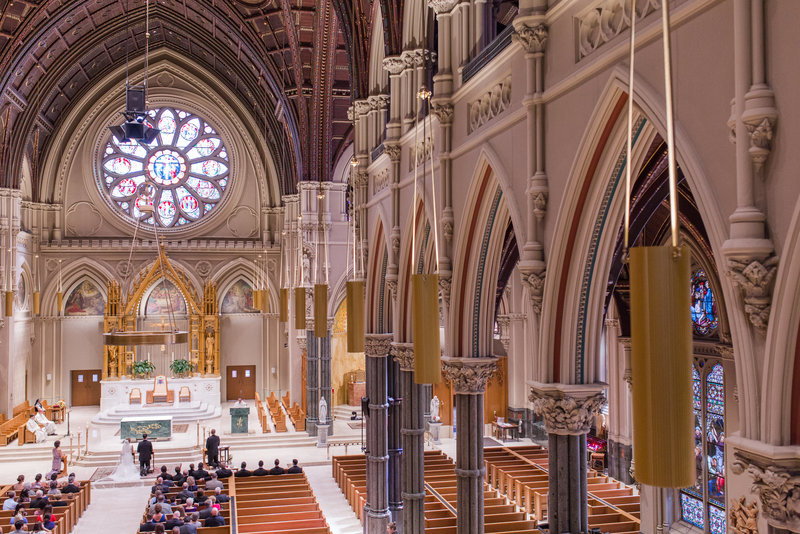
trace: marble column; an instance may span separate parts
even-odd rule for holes
[[[403,449],[402,474],[402,494],[404,507],[402,532],[419,533],[424,532],[424,501],[425,497],[424,478],[424,442],[425,420],[424,415],[427,405],[425,391],[429,386],[416,384],[414,380],[414,360],[413,343],[395,343],[393,347],[393,357],[400,369],[399,380],[402,397],[402,406],[401,410],[402,426],[401,432]]]
[[[389,458],[387,436],[387,359],[393,337],[393,334],[366,334],[365,339],[366,373],[366,393],[369,400],[369,411],[366,422],[366,453],[367,497],[363,515],[364,534],[384,534],[390,519],[388,500],[388,464]]]
[[[457,493],[457,534],[484,534],[484,486],[485,469],[483,455],[483,431],[484,427],[483,406],[483,398],[487,382],[496,369],[496,358],[460,358],[444,357],[442,361],[444,375],[452,386],[456,416],[456,436],[457,454],[456,461]]]
[[[307,389],[307,398],[306,431],[309,436],[316,436],[317,433],[319,393],[319,344],[317,339],[314,334],[313,322],[309,325],[307,317],[307,329],[306,333],[307,347],[306,357]]]
[[[596,384],[578,385],[546,384],[534,383],[529,398],[537,415],[542,417],[549,436],[549,478],[548,515],[549,531],[555,533],[586,534],[588,530],[587,468],[586,436],[593,422],[595,416],[606,402],[603,385]]]
[[[393,521],[398,522],[398,526],[402,526],[404,502],[402,494],[402,467],[404,451],[403,444],[401,440],[401,420],[402,402],[405,397],[401,387],[400,380],[401,370],[397,362],[392,358],[387,358],[387,392],[388,402],[387,425],[387,444],[389,457],[388,472],[388,496],[390,513]]]
[[[328,321],[327,334],[325,338],[318,339],[319,347],[319,380],[318,403],[320,398],[324,398],[327,404],[328,408],[325,421],[318,420],[318,424],[330,425],[328,435],[333,435],[332,414],[333,408],[331,394],[331,340],[333,319],[331,317]],[[320,416],[317,409],[317,417]]]

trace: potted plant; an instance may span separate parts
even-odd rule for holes
[[[170,367],[171,370],[176,377],[185,377],[191,372],[192,368],[191,364],[188,360],[184,359],[176,359],[171,362]]]
[[[152,362],[147,360],[138,361],[133,364],[133,373],[135,377],[142,378],[146,378],[150,376],[155,370],[155,366]]]

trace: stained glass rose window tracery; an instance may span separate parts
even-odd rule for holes
[[[204,119],[196,115],[176,108],[165,107],[149,112],[148,122],[162,130],[151,145],[144,146],[135,141],[122,141],[112,136],[106,145],[101,164],[103,189],[114,205],[126,215],[145,224],[154,224],[163,228],[174,228],[195,222],[213,210],[223,199],[230,180],[229,172],[230,164],[228,152],[216,130]],[[137,187],[146,182],[155,187],[154,209],[143,213],[140,209],[141,200],[137,194]]]

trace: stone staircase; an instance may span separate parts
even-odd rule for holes
[[[353,411],[355,411],[360,417],[361,413],[361,406],[338,405],[333,408],[332,416],[334,420],[345,421],[349,421],[351,417]]]
[[[213,419],[221,416],[222,411],[220,406],[212,406],[204,402],[178,403],[171,405],[164,404],[150,405],[120,405],[104,412],[100,412],[92,419],[93,423],[100,425],[119,425],[122,418],[131,417],[173,416],[173,423],[190,423],[199,420]]]

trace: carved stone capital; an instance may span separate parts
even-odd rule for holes
[[[510,343],[510,336],[509,329],[511,321],[511,317],[509,315],[499,314],[496,320],[498,325],[500,329],[500,340],[507,354],[509,349]]]
[[[440,14],[449,13],[461,0],[428,0],[428,6],[434,10],[438,16]]]
[[[393,334],[365,334],[365,355],[368,357],[386,357],[390,351],[393,338]]]
[[[496,358],[464,358],[442,357],[442,365],[444,376],[452,385],[454,393],[459,394],[484,394],[487,383],[497,368]]]
[[[354,182],[357,187],[366,187],[369,181],[369,174],[366,172],[358,172],[355,176]]]
[[[354,105],[355,111],[357,115],[364,115],[370,112],[371,107],[370,103],[366,98],[361,100],[355,100]]]
[[[439,287],[440,295],[442,299],[444,307],[449,307],[451,292],[451,279],[450,275],[444,275],[440,271],[439,282]]]
[[[547,432],[552,434],[569,435],[578,435],[588,433],[594,421],[594,417],[599,413],[606,402],[605,392],[576,392],[572,395],[559,389],[550,388],[544,389],[533,386],[529,396],[529,401],[533,403],[533,409],[535,413],[543,418]]]
[[[732,468],[733,473],[738,474],[746,473],[754,479],[750,490],[759,496],[762,511],[771,526],[796,532],[800,529],[800,468],[775,465],[766,465],[760,462],[756,462],[736,453]],[[747,517],[743,518],[747,524]],[[750,510],[752,514],[752,504]]]
[[[777,271],[779,260],[777,256],[773,255],[764,260],[754,259],[729,259],[727,275],[740,289],[743,296],[747,318],[751,324],[760,335],[766,336],[771,305],[773,284]]]
[[[414,357],[414,343],[392,343],[392,354],[393,358],[399,365],[402,371],[407,371],[412,372],[415,370]]]
[[[297,336],[296,340],[297,340],[298,347],[299,347],[301,351],[306,351],[307,347],[307,337],[305,332],[301,333],[303,334]]]
[[[532,272],[523,274],[522,278],[522,282],[525,287],[528,288],[534,312],[539,316],[541,314],[545,281],[546,275],[546,269],[539,272]]]
[[[518,25],[515,30],[512,36],[513,40],[520,43],[524,50],[528,53],[544,53],[548,37],[548,29],[543,23],[531,26],[527,25]]]
[[[406,66],[404,61],[401,56],[390,56],[383,59],[383,68],[393,75],[398,75],[404,70]]]
[[[432,102],[432,112],[443,126],[452,124],[453,117],[454,113],[454,106],[448,103]]]
[[[387,276],[386,281],[386,285],[390,292],[392,299],[395,300],[397,299],[398,287],[398,282],[396,277],[391,277]]]
[[[400,160],[401,154],[401,146],[397,144],[388,144],[384,143],[384,151],[392,162],[396,162]]]

